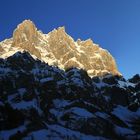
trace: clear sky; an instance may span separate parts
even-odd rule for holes
[[[67,33],[71,35],[76,41],[78,37],[79,38],[84,39],[91,38],[94,42],[98,44],[103,48],[107,49],[115,58],[118,66],[119,71],[124,75],[124,77],[128,78],[137,73],[140,73],[140,0],[0,0],[0,41],[4,39],[12,36],[12,33],[16,26],[25,19],[30,19],[36,24],[37,28],[41,30],[46,34],[54,28],[61,26],[65,26]]]

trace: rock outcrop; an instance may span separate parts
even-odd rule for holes
[[[33,55],[34,55],[39,58],[41,58],[41,54],[40,54],[39,50],[38,50],[34,47],[37,45],[38,39],[39,41],[37,29],[32,21],[28,20],[23,21],[21,24],[20,23],[14,31],[13,34],[13,40],[12,47],[18,47],[28,51]]]
[[[7,46],[1,42],[0,45],[1,50],[5,49],[4,53],[1,56],[2,58],[7,57],[13,54],[13,52],[21,51],[25,50],[29,52],[29,53],[43,61],[47,62],[50,65],[54,65],[59,67],[62,69],[68,69],[72,67],[74,67],[86,70],[91,77],[105,75],[105,74],[110,73],[114,75],[120,75],[119,71],[117,69],[116,63],[114,59],[108,51],[103,49],[96,44],[90,39],[83,41],[82,42],[79,38],[76,42],[75,40],[65,32],[65,28],[63,27],[59,27],[58,29],[54,29],[54,30],[47,34],[44,34],[40,31],[38,31],[35,25],[32,21],[28,20],[26,20],[19,24],[13,33],[12,42],[10,42]]]

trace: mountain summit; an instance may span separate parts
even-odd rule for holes
[[[13,37],[0,42],[0,57],[2,58],[6,58],[10,56],[19,51],[23,52],[24,50],[28,51],[31,55],[49,64],[49,65],[53,65],[57,66],[62,69],[68,69],[72,67],[74,67],[86,70],[91,77],[96,76],[101,76],[105,74],[110,73],[114,75],[120,75],[119,71],[117,69],[116,63],[114,59],[111,55],[107,50],[103,49],[98,45],[96,44],[90,39],[83,41],[79,39],[76,41],[70,36],[65,32],[65,28],[64,27],[60,27],[56,29],[55,29],[47,34],[43,34],[42,32],[38,30],[33,22],[29,20],[24,20],[22,23],[17,26],[13,33]]]

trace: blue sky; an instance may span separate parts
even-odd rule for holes
[[[36,24],[37,28],[41,30],[45,33],[49,32],[54,28],[61,26],[65,26],[67,33],[71,35],[76,41],[78,37],[79,38],[84,39],[91,38],[94,42],[98,44],[103,48],[107,49],[113,55],[116,60],[118,67],[119,71],[124,75],[124,77],[128,78],[137,73],[140,73],[140,0],[0,0],[0,41],[4,39],[12,36],[12,33],[16,26],[25,19],[30,19]]]

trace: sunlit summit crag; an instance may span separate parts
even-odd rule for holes
[[[65,32],[65,28],[64,27],[60,27],[56,29],[55,29],[47,34],[45,34],[38,30],[35,25],[31,20],[24,20],[22,23],[17,26],[13,33],[13,37],[0,42],[0,52],[1,58],[6,58],[12,55],[18,51],[22,51],[25,50],[29,52],[32,56],[36,57],[41,60],[46,62],[50,65],[53,65],[57,66],[62,69],[67,69],[73,67],[74,67],[86,70],[91,77],[94,76],[100,76],[105,74],[110,73],[114,75],[120,75],[120,74],[117,69],[116,63],[114,59],[111,55],[107,50],[103,49],[96,44],[90,39],[83,41],[79,39],[76,41],[70,36]]]

